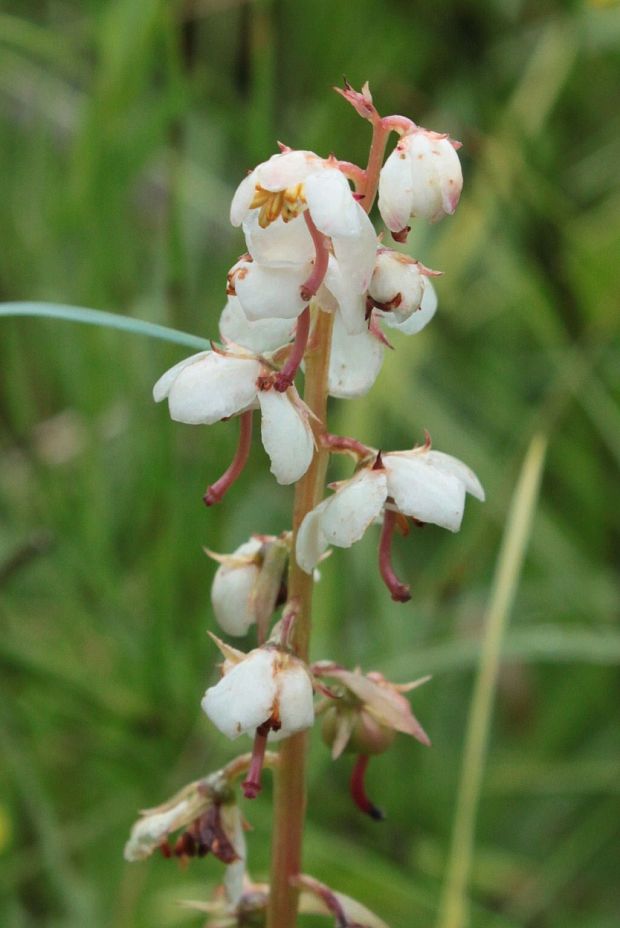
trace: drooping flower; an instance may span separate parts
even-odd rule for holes
[[[444,216],[454,213],[460,197],[463,181],[460,163],[455,149],[461,146],[445,135],[417,127],[401,137],[393,151],[387,159],[380,173],[378,205],[382,218],[390,230],[398,236],[405,231],[410,217],[426,219],[434,223]]]
[[[262,359],[254,355],[237,354],[218,351],[204,351],[185,359],[165,373],[155,384],[153,395],[157,403],[167,398],[172,419],[186,424],[211,424],[259,407],[261,411],[261,432],[263,444],[271,461],[271,471],[281,485],[293,483],[305,473],[310,464],[314,451],[314,439],[308,420],[308,413],[295,388],[291,386],[284,393],[271,389],[262,389],[262,377],[268,378],[270,373]]]
[[[393,452],[378,455],[374,464],[362,468],[352,478],[337,485],[335,494],[323,501],[305,516],[298,533],[296,547],[296,560],[305,572],[310,572],[330,545],[347,548],[362,537],[368,527],[387,509],[424,523],[433,523],[454,532],[458,531],[462,520],[466,491],[484,501],[484,491],[476,475],[462,462],[447,454],[432,450],[428,444],[409,451]]]
[[[368,296],[381,315],[392,320],[398,325],[404,323],[415,313],[420,311],[428,288],[432,288],[429,277],[438,276],[440,272],[432,271],[419,262],[400,252],[380,247],[377,254],[377,258],[368,292]]]
[[[219,730],[229,738],[234,739],[245,733],[253,733],[256,729],[269,723],[271,729],[284,737],[311,727],[314,721],[313,688],[309,671],[305,663],[283,649],[270,644],[245,654],[213,638],[225,657],[222,680],[207,690],[202,701],[202,708]]]
[[[430,279],[425,278],[419,305],[401,313],[375,308],[371,310],[367,324],[362,332],[354,334],[348,333],[339,311],[335,316],[333,325],[328,380],[329,395],[340,398],[352,398],[365,395],[372,387],[382,367],[386,347],[390,346],[381,329],[383,324],[395,331],[407,335],[417,334],[432,320],[437,308],[437,296]]]

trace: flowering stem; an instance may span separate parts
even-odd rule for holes
[[[220,501],[228,490],[241,474],[247,461],[251,445],[253,412],[249,410],[240,415],[240,432],[238,446],[232,462],[222,476],[213,484],[208,487],[203,497],[206,506],[210,506]]]
[[[307,733],[303,732],[290,737],[282,743],[274,800],[274,821],[272,837],[272,859],[270,896],[268,914],[268,928],[294,928],[297,922],[298,888],[291,882],[300,874],[303,830],[306,806],[306,773]],[[298,610],[290,638],[290,646],[302,660],[308,660],[310,632],[313,578],[298,566],[295,559],[295,535],[305,515],[318,504],[323,494],[329,452],[319,443],[309,469],[296,486],[293,519],[294,534],[289,570],[289,600],[296,603]],[[312,348],[307,351],[304,400],[321,425],[317,428],[324,429],[327,407],[327,382],[333,315],[318,311]]]
[[[358,459],[362,459],[373,455],[373,450],[359,441],[350,437],[340,436],[330,433],[326,433],[321,436],[321,444],[332,453],[348,453]]]
[[[298,318],[295,337],[290,354],[283,368],[276,376],[274,380],[274,387],[277,392],[285,392],[292,384],[302,361],[307,346],[310,328],[310,307],[308,305]]]
[[[393,535],[397,519],[397,514],[387,508],[385,511],[379,549],[379,566],[381,575],[394,601],[399,602],[408,602],[411,598],[409,586],[398,579],[394,571],[391,561],[391,548]]]

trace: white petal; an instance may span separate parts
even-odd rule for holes
[[[454,532],[459,530],[463,514],[465,498],[465,488],[462,482],[451,474],[442,472],[434,468],[427,455],[388,454],[383,456],[383,461],[387,474],[389,494],[393,497],[398,508],[403,514],[415,517],[423,522],[435,524]]]
[[[313,689],[309,675],[301,663],[295,662],[280,672],[277,676],[279,715],[282,725],[281,731],[288,734],[304,730],[312,726],[314,722]]]
[[[444,473],[451,474],[461,481],[464,484],[466,491],[481,501],[485,501],[485,492],[477,476],[470,468],[457,458],[442,452],[431,450],[423,452],[428,458],[433,467]]]
[[[413,200],[413,188],[411,162],[407,152],[403,145],[402,139],[387,159],[381,170],[378,191],[378,204],[380,213],[387,227],[393,232],[399,232],[407,226],[411,211]]]
[[[305,516],[299,528],[297,535],[295,556],[297,564],[307,573],[311,574],[314,568],[328,547],[328,543],[321,529],[321,525],[323,514],[331,499],[327,499],[322,502]]]
[[[412,168],[412,182],[413,198],[411,216],[424,218],[432,222],[439,220],[447,213],[453,213],[458,202],[463,182],[461,169],[458,155],[448,139],[435,139],[433,135],[421,130],[406,137]]]
[[[347,179],[337,168],[328,168],[308,176],[304,183],[305,197],[314,223],[319,231],[328,236],[358,236],[362,233],[358,208],[359,204],[355,201]]]
[[[415,311],[407,318],[403,321],[399,321],[395,318],[393,313],[380,313],[382,320],[389,327],[407,335],[417,334],[429,323],[434,316],[437,309],[438,303],[436,291],[430,279],[425,278],[423,294],[419,309]]]
[[[217,684],[207,690],[201,704],[204,711],[219,730],[229,738],[234,739],[245,732],[250,732],[263,723],[271,716],[277,693],[273,670],[274,653],[257,649],[249,654],[246,659],[231,669]]]
[[[280,217],[263,229],[259,224],[259,213],[256,209],[243,224],[248,250],[257,263],[270,267],[285,267],[291,265],[305,264],[315,257],[315,248],[308,228],[302,214],[286,223]]]
[[[312,432],[305,418],[291,401],[287,393],[279,393],[275,390],[259,391],[258,398],[262,414],[261,429],[262,441],[271,461],[271,471],[279,483],[284,485],[296,482],[307,470],[314,454],[314,442]]]
[[[307,304],[302,300],[300,291],[301,286],[310,274],[311,268],[310,264],[285,268],[271,268],[263,267],[253,262],[248,264],[245,274],[235,279],[235,289],[243,310],[250,321],[269,318],[294,319],[301,313]]]
[[[328,543],[347,548],[360,539],[368,527],[381,512],[387,496],[387,479],[384,471],[365,468],[344,484],[328,501],[329,505],[325,509],[321,523],[321,529]]]
[[[291,341],[294,323],[289,319],[259,319],[251,323],[247,318],[237,297],[231,296],[228,301],[220,317],[219,328],[222,338],[258,354],[273,351]]]
[[[250,205],[253,199],[255,191],[256,183],[255,171],[253,171],[242,180],[234,194],[230,210],[230,219],[232,226],[239,227],[250,211]]]
[[[190,807],[189,801],[184,800],[171,808],[159,813],[147,814],[136,822],[132,829],[130,837],[124,848],[124,856],[126,860],[132,862],[146,859],[158,847],[171,831],[175,830],[185,822],[185,815]]]
[[[349,334],[359,334],[367,330],[366,313],[366,303],[365,294],[361,294],[351,280],[343,274],[341,267],[335,259],[330,257],[324,283],[325,288],[327,288],[337,302],[346,329]]]
[[[320,170],[324,163],[322,159],[312,152],[301,150],[295,150],[287,152],[275,154],[267,161],[259,165],[256,169],[257,181],[263,189],[271,191],[280,191],[303,182],[310,173]]]
[[[218,567],[213,580],[211,591],[211,601],[216,620],[221,628],[230,636],[244,636],[249,628],[256,620],[252,605],[252,596],[260,571],[259,565],[255,563],[224,563]],[[250,539],[233,552],[232,558],[241,558],[250,557],[258,553],[263,545],[258,539]]]
[[[343,275],[350,280],[352,286],[359,293],[364,293],[368,289],[375,265],[377,250],[377,239],[376,232],[372,223],[358,202],[354,202],[354,207],[357,212],[360,229],[359,234],[352,236],[333,236],[332,241],[335,255]]]
[[[225,834],[236,852],[238,859],[227,865],[224,877],[224,886],[227,900],[231,907],[237,906],[243,894],[246,868],[247,849],[242,817],[237,802],[221,804],[220,821]]]
[[[160,402],[168,396],[171,387],[180,372],[190,365],[201,360],[211,353],[210,351],[204,351],[187,358],[179,362],[163,374],[156,383],[153,388],[153,397],[156,402]]]
[[[212,352],[196,363],[184,368],[176,378],[169,391],[169,408],[172,419],[189,424],[210,424],[240,412],[252,404],[256,396],[256,381],[260,372],[260,363],[253,359],[241,359],[225,356]]]
[[[367,331],[354,335],[348,335],[339,312],[334,319],[329,369],[329,392],[331,396],[342,398],[352,398],[366,394],[375,382],[382,365],[385,349],[381,341]]]

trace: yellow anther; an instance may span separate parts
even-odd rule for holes
[[[303,184],[300,183],[293,187],[278,191],[267,191],[259,185],[256,186],[254,195],[249,208],[259,209],[259,224],[261,228],[265,228],[281,216],[284,222],[288,222],[297,217],[307,206],[303,193]]]

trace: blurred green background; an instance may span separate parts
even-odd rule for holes
[[[432,325],[416,338],[398,342],[369,398],[333,404],[331,428],[383,447],[407,447],[430,430],[435,446],[465,459],[481,476],[489,502],[468,504],[463,530],[456,537],[431,527],[396,543],[397,570],[413,583],[412,603],[391,604],[374,567],[376,536],[330,558],[318,589],[314,657],[346,660],[402,681],[430,672],[434,680],[412,696],[414,709],[434,742],[430,751],[403,737],[369,768],[368,791],[389,814],[383,825],[362,818],[347,797],[348,759],[333,765],[315,732],[305,868],[379,912],[395,928],[420,928],[434,923],[450,838],[468,707],[489,590],[506,513],[525,448],[537,429],[549,435],[548,461],[529,551],[506,639],[480,810],[471,886],[474,928],[611,928],[620,922],[618,875],[620,736],[617,721],[620,405],[617,268],[620,254],[620,10],[616,4],[514,0],[256,2],[131,0],[12,0],[0,13],[0,299],[54,301],[103,308],[213,337],[224,300],[225,273],[244,245],[227,218],[230,195],[246,170],[275,151],[275,140],[364,163],[369,127],[329,88],[345,75],[357,87],[367,78],[381,113],[400,112],[463,141],[465,188],[457,215],[434,227],[416,224],[407,250],[446,275],[437,284],[441,308]],[[145,338],[58,322],[2,318],[0,329],[0,924],[9,928],[156,928],[201,922],[175,905],[178,898],[205,898],[223,872],[212,858],[181,871],[167,860],[125,866],[121,851],[136,809],[154,804],[235,754],[199,711],[199,696],[214,677],[209,588],[214,568],[201,549],[232,550],[253,531],[280,532],[290,520],[291,491],[275,485],[258,442],[248,470],[222,506],[206,512],[200,495],[231,458],[237,429],[225,424],[203,429],[174,424],[149,395],[156,376],[189,351]],[[255,804],[246,803],[252,874],[264,878],[268,864],[269,787]]]

